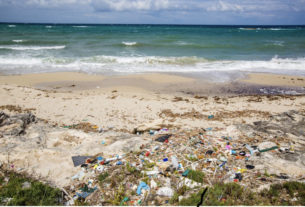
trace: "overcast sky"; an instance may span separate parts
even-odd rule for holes
[[[305,24],[305,0],[0,0],[0,22],[50,23],[118,23],[163,24],[300,24]]]

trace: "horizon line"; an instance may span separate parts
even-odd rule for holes
[[[57,23],[37,22],[0,22],[0,24],[25,24],[44,25],[48,25],[46,24],[55,25],[161,25],[159,26],[163,25],[186,26],[303,26],[301,27],[305,26],[305,24],[282,24],[284,25],[278,24],[178,24],[158,23]]]

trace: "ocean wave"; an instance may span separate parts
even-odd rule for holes
[[[63,49],[67,46],[63,45],[60,45],[62,46],[0,46],[0,49],[19,50],[54,50]]]
[[[78,28],[87,28],[89,26],[73,26],[71,27]]]
[[[268,42],[264,45],[269,46],[277,46],[284,47],[284,45],[285,41],[265,41]]]
[[[16,27],[16,25],[8,25],[8,27],[13,28],[11,27]]]
[[[177,45],[183,46],[187,45],[191,45],[193,44],[183,41],[178,41],[174,43]]]
[[[262,60],[210,60],[198,57],[160,57],[156,56],[140,57],[101,56],[88,57],[84,58],[66,58],[50,57],[46,58],[30,57],[0,57],[0,71],[9,69],[13,72],[18,71],[22,73],[35,70],[36,72],[49,71],[47,72],[62,71],[74,71],[81,70],[90,73],[99,73],[105,71],[111,71],[128,73],[141,72],[206,72],[221,71],[225,72],[232,71],[257,72],[272,72],[295,71],[302,71],[305,75],[305,58],[280,58],[276,56],[269,60],[264,61]]]
[[[137,42],[124,42],[123,40],[122,44],[126,46],[133,46],[137,45]]]
[[[14,42],[19,43],[24,42],[24,40],[11,40]]]
[[[248,28],[237,28],[240,30],[246,30],[250,31],[253,30],[251,31],[255,30],[253,31],[260,30],[266,30],[275,31],[290,30],[297,30],[300,28],[263,28],[259,27],[255,28],[250,27]]]
[[[52,26],[48,25],[46,26],[44,27],[46,28],[52,28]]]

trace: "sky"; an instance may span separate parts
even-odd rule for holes
[[[189,24],[209,24],[232,25],[305,25],[305,0],[0,0],[0,22],[40,23],[72,23],[87,24],[91,23],[96,24]]]

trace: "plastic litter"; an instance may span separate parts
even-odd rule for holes
[[[192,180],[188,178],[183,178],[183,180],[179,185],[179,187],[183,187],[183,185],[184,185],[190,188],[194,188],[198,186],[201,186],[201,184]]]
[[[168,158],[164,158],[163,161],[166,162],[168,161]]]
[[[239,151],[239,155],[244,156],[246,155],[246,152],[245,151],[241,151],[240,153]]]
[[[179,168],[179,164],[177,159],[176,156],[171,156],[172,164],[174,168],[178,169]]]
[[[254,152],[252,147],[251,147],[247,144],[245,145],[248,150],[250,151],[250,155],[253,155]]]
[[[187,177],[190,171],[188,168],[187,170],[182,173],[182,176]]]
[[[141,181],[137,189],[137,194],[140,195],[141,195],[142,191],[142,189],[147,190],[151,189],[149,187],[145,182]]]
[[[241,173],[236,173],[235,176],[234,180],[235,179],[239,179],[237,180],[242,181],[242,174]]]
[[[246,165],[246,168],[249,169],[254,169],[256,167],[252,165]]]
[[[157,195],[161,196],[172,197],[174,194],[174,192],[171,188],[167,187],[162,187],[157,190]]]
[[[129,198],[128,197],[124,197],[122,201],[120,202],[120,206],[122,206],[125,202],[129,201]]]
[[[157,138],[155,141],[161,142],[165,142],[167,140],[168,142],[168,139],[173,135],[169,134],[171,135],[165,135]]]
[[[31,188],[31,183],[27,181],[23,183],[22,184],[22,189],[26,189]]]
[[[154,175],[159,174],[159,171],[146,171],[146,173],[145,171],[146,175]],[[144,171],[143,172],[144,174]]]
[[[76,167],[85,163],[87,162],[85,161],[93,156],[73,156],[72,159],[74,166],[75,167]]]
[[[212,155],[214,151],[212,150],[208,150],[206,153],[206,154],[211,155]]]
[[[219,167],[221,168],[222,167],[228,162],[226,161],[224,161]]]
[[[83,171],[79,171],[77,174],[72,177],[72,180],[77,179],[82,180],[84,178],[85,174]]]
[[[209,114],[208,119],[213,119],[214,117],[214,115],[210,115]]]
[[[153,189],[157,188],[157,184],[152,178],[151,183],[150,187],[151,185],[151,189]]]
[[[226,149],[229,150],[233,149],[232,148],[230,145],[226,145]]]
[[[281,173],[279,176],[276,176],[277,178],[282,179],[289,179],[289,176],[285,174]]]
[[[260,150],[259,148],[259,152],[265,152],[273,150],[278,149],[278,146],[275,146],[273,147]]]
[[[87,192],[78,193],[78,191],[76,194],[78,197],[85,198],[89,196],[91,194]]]

